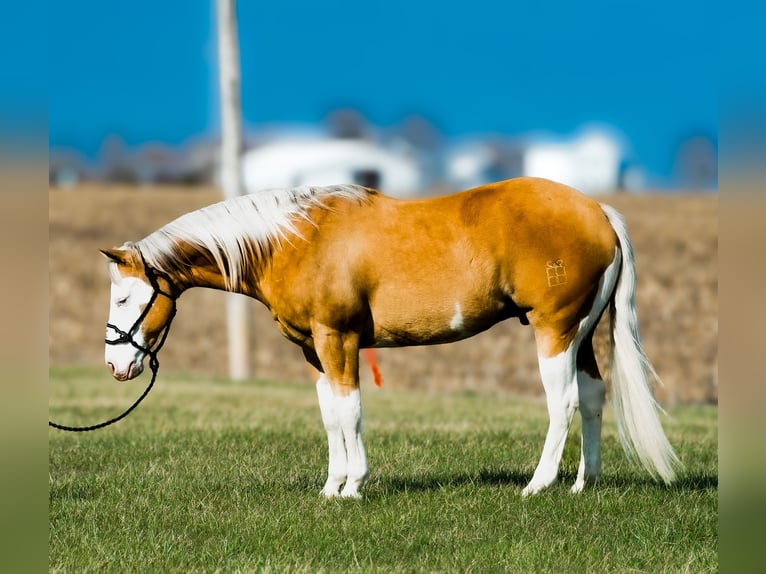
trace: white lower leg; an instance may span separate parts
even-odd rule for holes
[[[539,357],[540,371],[546,393],[549,417],[549,426],[541,457],[532,479],[522,492],[523,497],[534,494],[553,484],[557,478],[559,466],[572,417],[577,404],[577,388],[575,384],[573,353],[569,352],[564,352],[551,358]]]
[[[347,458],[347,478],[345,486],[341,492],[341,496],[355,498],[360,496],[359,490],[367,480],[369,473],[365,450],[362,438],[362,419],[361,396],[358,388],[347,395],[335,397],[335,407],[339,417],[345,443]]]
[[[585,471],[585,456],[584,447],[583,443],[584,441],[581,437],[581,454],[576,481],[575,482],[571,489],[571,493],[578,493],[582,491],[585,485],[585,481],[584,477]]]
[[[326,376],[322,374],[316,384],[317,392],[322,420],[327,434],[329,454],[328,469],[328,476],[322,494],[328,497],[338,496],[340,488],[346,481],[347,475],[347,455],[341,425],[341,421],[335,406],[335,398]]]
[[[582,421],[582,439],[581,458],[576,481],[572,488],[572,492],[581,492],[585,486],[593,484],[598,481],[601,475],[601,436],[603,405],[605,401],[605,383],[600,379],[596,379],[582,371],[578,371],[577,376],[578,381],[579,405]]]

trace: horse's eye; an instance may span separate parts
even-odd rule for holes
[[[123,306],[127,303],[128,297],[126,296],[127,297],[122,297],[116,300],[116,305],[121,307],[122,306]]]

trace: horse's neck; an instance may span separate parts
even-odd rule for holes
[[[180,273],[172,279],[182,291],[190,288],[199,287],[207,288],[238,293],[253,297],[259,298],[258,272],[253,265],[232,288],[228,288],[224,276],[212,256],[188,245],[184,246],[175,245],[175,251],[182,253],[182,260],[188,263]]]
[[[231,288],[227,288],[225,280],[216,264],[206,264],[193,266],[191,270],[191,276],[190,287],[202,287],[242,294],[252,297],[258,298],[260,291],[255,270],[245,274],[236,285]]]

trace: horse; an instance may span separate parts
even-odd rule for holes
[[[156,350],[166,337],[177,297],[191,287],[203,287],[244,294],[265,304],[282,334],[301,348],[308,363],[317,371],[316,390],[329,453],[326,481],[321,492],[327,497],[357,498],[370,473],[362,436],[362,407],[359,379],[359,349],[449,343],[470,337],[514,316],[534,331],[540,373],[550,421],[538,465],[521,495],[535,494],[554,484],[574,411],[579,409],[582,422],[580,463],[571,492],[578,493],[602,477],[601,436],[606,387],[595,357],[591,337],[605,310],[610,307],[610,372],[619,437],[629,459],[642,465],[655,480],[672,483],[681,464],[663,430],[652,388],[660,380],[642,348],[635,305],[636,273],[633,249],[623,218],[615,209],[564,185],[543,179],[525,177],[494,183],[442,197],[398,200],[366,187],[346,185],[271,190],[232,198],[185,214],[137,242],[101,251],[108,259],[111,288],[105,359],[112,376],[122,382],[139,376],[147,353],[156,361]]]

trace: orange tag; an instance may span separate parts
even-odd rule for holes
[[[366,349],[362,349],[362,353],[369,364],[372,372],[374,384],[379,387],[382,387],[383,382],[381,373],[378,366],[377,361],[377,354],[375,348],[370,348]]]

